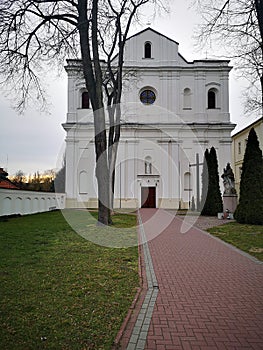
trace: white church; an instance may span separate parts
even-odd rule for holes
[[[192,198],[197,203],[201,195],[201,180],[203,156],[206,148],[216,147],[220,174],[231,159],[231,132],[236,126],[230,122],[229,105],[229,73],[231,69],[227,60],[196,60],[189,62],[178,52],[179,44],[175,41],[148,27],[129,38],[126,44],[124,60],[124,69],[125,73],[122,104],[121,135],[116,170],[115,208],[131,208],[150,207],[176,209],[181,208],[189,208]],[[76,208],[80,207],[97,208],[97,184],[95,174],[95,157],[93,116],[88,94],[81,71],[81,63],[77,60],[68,60],[65,68],[68,75],[68,108],[67,119],[63,126],[66,132],[66,207]]]

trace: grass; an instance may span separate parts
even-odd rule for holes
[[[254,256],[259,260],[263,261],[263,226],[257,225],[249,225],[241,224],[234,222],[208,229],[208,232],[221,239]]]
[[[74,350],[95,349],[110,349],[113,341],[133,300],[138,284],[138,254],[136,246],[118,249],[97,245],[83,238],[75,232],[67,222],[61,212],[53,212],[10,219],[6,222],[0,222],[0,281],[1,285],[0,316],[1,323],[0,332],[0,348],[5,350],[66,349]],[[136,240],[136,216],[116,215],[114,219],[117,235],[121,236],[122,230],[128,230],[128,235],[130,239]],[[89,219],[85,218],[87,213],[83,212],[66,213],[70,216],[84,222],[87,227],[86,231],[93,231],[93,235],[98,234],[104,229],[96,227],[89,214]]]

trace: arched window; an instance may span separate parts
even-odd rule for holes
[[[147,156],[145,159],[145,174],[152,174],[152,160],[150,156]]]
[[[186,109],[191,109],[191,90],[189,88],[185,88],[184,91],[183,99],[184,98],[183,104],[183,108]]]
[[[82,92],[81,108],[84,109],[88,109],[90,108],[89,93],[86,91]]]
[[[151,50],[152,52],[152,47],[150,46],[152,46],[150,42],[146,42],[144,46],[144,58],[152,58],[152,54]]]
[[[211,89],[209,89],[207,99],[208,97],[208,109],[215,109],[216,107],[216,94],[217,90],[213,88]]]

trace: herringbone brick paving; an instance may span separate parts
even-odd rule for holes
[[[141,211],[143,221],[155,272],[159,286],[159,292],[156,302],[149,330],[145,349],[179,350],[248,349],[263,349],[263,265],[256,263],[200,230],[192,227],[185,233],[181,233],[182,220],[176,216],[171,219],[171,214],[162,210],[147,209]],[[164,222],[167,226],[164,230]]]

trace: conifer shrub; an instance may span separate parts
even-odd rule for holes
[[[254,224],[263,225],[263,163],[262,152],[259,145],[258,137],[253,127],[249,133],[247,144],[243,161],[241,178],[240,187],[240,194],[239,203],[236,210],[234,214],[234,218],[240,223],[249,224]]]
[[[203,205],[201,213],[203,215],[213,216],[217,216],[218,213],[223,211],[223,205],[222,198],[220,190],[219,182],[218,163],[217,158],[216,151],[214,147],[212,147],[209,153],[208,148],[205,152],[204,159],[204,166],[202,176],[202,205]]]

